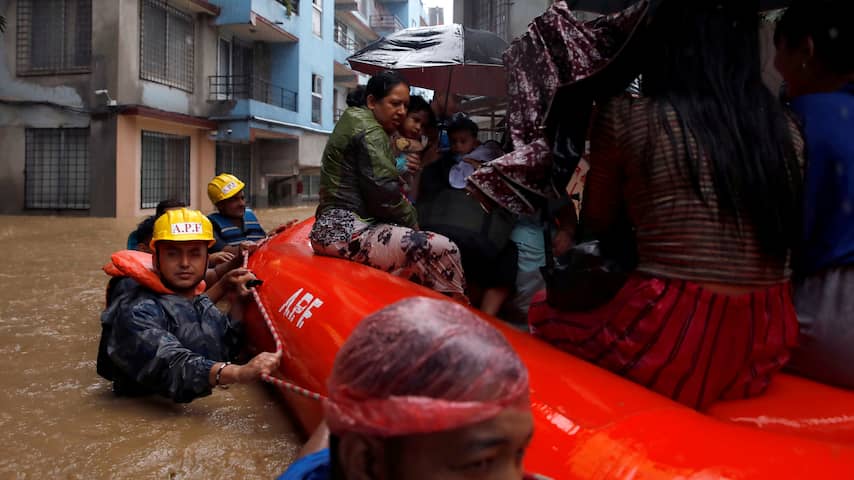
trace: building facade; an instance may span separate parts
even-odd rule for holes
[[[99,216],[133,217],[149,214],[160,200],[174,198],[206,211],[213,209],[206,196],[206,184],[217,172],[230,171],[246,181],[248,198],[257,207],[290,205],[316,199],[322,151],[350,88],[365,80],[348,68],[346,58],[358,47],[378,38],[380,33],[425,20],[419,0],[393,2],[320,0],[11,0],[0,0],[0,13],[6,17],[6,31],[0,35],[0,178],[7,187],[0,191],[0,213],[66,213]]]
[[[432,7],[428,9],[428,25],[433,26],[440,25],[444,25],[444,9],[441,7]]]
[[[459,23],[471,28],[490,31],[497,34],[509,42],[526,31],[531,20],[545,12],[555,0],[455,0],[454,5],[453,19],[455,23]]]

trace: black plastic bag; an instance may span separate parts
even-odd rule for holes
[[[605,304],[612,299],[623,286],[628,278],[628,271],[617,261],[603,256],[600,242],[596,240],[577,245],[561,258],[560,262],[551,262],[540,269],[546,282],[547,302],[551,307],[563,311],[589,311]]]
[[[626,223],[605,235],[576,244],[566,253],[556,260],[551,245],[551,222],[549,221],[544,233],[546,256],[546,265],[540,269],[546,284],[547,304],[553,308],[563,311],[590,311],[603,305],[612,299],[626,283],[629,273],[637,267],[637,254],[634,230]],[[575,238],[583,238],[581,225]]]

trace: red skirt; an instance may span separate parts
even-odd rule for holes
[[[732,296],[713,293],[692,282],[653,278],[634,275],[609,304],[589,312],[562,312],[549,307],[545,301],[545,292],[540,292],[534,299],[529,311],[529,324],[533,334],[574,355],[599,365],[693,408],[702,409],[718,400],[756,396],[767,388],[771,376],[789,360],[789,349],[797,345],[798,325],[789,282],[744,295]]]

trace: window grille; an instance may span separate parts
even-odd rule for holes
[[[155,208],[160,201],[169,199],[182,200],[185,204],[190,205],[190,137],[143,131],[142,137],[141,194],[141,208]]]
[[[471,22],[467,22],[471,28],[490,31],[507,40],[508,34],[509,13],[511,0],[478,0],[469,5],[471,16],[473,17]]]
[[[216,174],[225,173],[230,173],[234,175],[245,183],[244,193],[248,203],[251,198],[251,146],[247,144],[221,142],[217,142],[216,147]]]
[[[301,175],[302,190],[300,196],[300,200],[304,202],[316,201],[319,200],[320,182],[320,175]]]
[[[322,123],[322,77],[312,73],[312,114],[311,121],[314,123]]]
[[[91,59],[92,15],[91,0],[17,0],[17,53],[16,57],[17,71],[18,75],[40,75],[90,72]]]
[[[25,207],[33,209],[86,209],[90,208],[89,197],[89,128],[70,128],[68,129],[26,129],[25,138]]]
[[[194,22],[192,16],[169,5],[164,0],[141,0],[140,7],[140,78],[193,92],[194,76]]]

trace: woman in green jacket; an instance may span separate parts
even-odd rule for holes
[[[444,236],[419,230],[415,208],[401,192],[401,186],[389,136],[398,130],[405,117],[409,98],[409,85],[399,73],[387,71],[373,76],[366,86],[364,106],[347,108],[327,142],[322,159],[320,201],[316,214],[316,222],[310,236],[313,248],[319,254],[343,258],[370,266],[408,279],[453,297],[464,297],[464,280],[459,251],[456,245]]]

